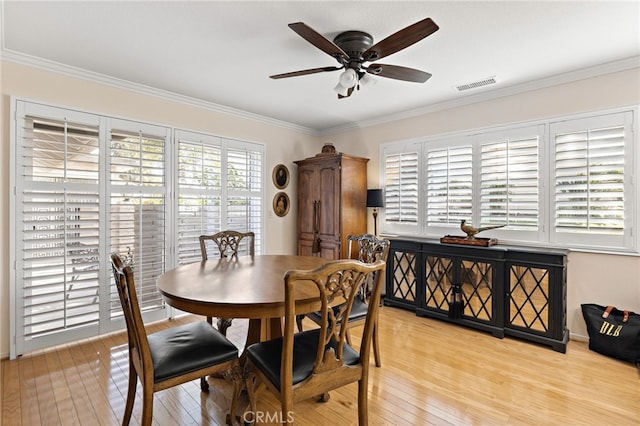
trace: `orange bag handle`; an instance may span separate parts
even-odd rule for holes
[[[614,306],[608,305],[602,315],[602,318],[606,319],[611,313],[611,312],[614,308]],[[623,323],[625,323],[628,321],[629,317],[629,312],[628,310],[624,310],[623,313]]]

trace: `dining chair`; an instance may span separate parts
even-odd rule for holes
[[[356,250],[355,259],[367,263],[372,263],[378,260],[387,261],[390,245],[390,241],[386,239],[379,239],[375,236],[371,234],[356,235],[348,235],[347,239],[348,243],[347,252],[350,257],[354,256],[353,245],[356,244]],[[368,309],[368,304],[371,303],[371,289],[372,283],[375,277],[370,276],[354,301],[354,303],[346,322],[340,319],[340,325],[346,324],[347,329],[346,334],[348,343],[351,344],[349,328],[364,324]],[[378,328],[378,323],[377,318],[374,324],[373,337],[373,348],[375,363],[376,367],[381,367],[381,356],[379,347]],[[315,311],[305,315],[298,315],[297,320],[298,331],[303,331],[303,326],[302,321],[305,316],[317,324],[320,324],[322,320],[320,312]],[[378,297],[375,303],[381,303]]]
[[[230,371],[229,376],[233,378],[233,392],[230,413],[235,413],[238,396],[242,382],[238,373],[240,371],[237,347],[208,323],[200,321],[178,326],[147,334],[139,307],[132,268],[124,263],[118,254],[112,253],[110,257],[114,278],[125,319],[128,338],[129,373],[127,397],[122,424],[128,425],[132,416],[138,378],[142,385],[142,425],[152,425],[154,393],[200,378],[201,391],[208,391],[209,385],[205,378],[207,375]]]
[[[242,247],[248,250],[249,256],[254,256],[255,252],[255,232],[241,232],[230,230],[225,230],[212,235],[202,235],[199,237],[202,259],[204,261],[208,260],[207,242],[210,241],[214,243],[218,250],[220,258],[233,257],[237,257]],[[218,318],[217,323],[217,328],[222,334],[226,336],[227,328],[231,326],[233,318]],[[206,321],[212,324],[212,318],[208,316]]]
[[[279,398],[283,423],[293,423],[295,416],[293,402],[320,395],[324,401],[328,400],[329,391],[358,381],[358,419],[361,426],[367,425],[367,413],[369,358],[372,336],[379,304],[370,302],[366,317],[364,331],[357,350],[346,341],[346,327],[336,327],[340,317],[348,317],[358,293],[366,282],[366,278],[372,274],[376,276],[372,289],[372,300],[378,300],[380,293],[386,263],[382,260],[369,264],[353,260],[344,259],[331,261],[313,270],[307,271],[294,270],[285,273],[284,280],[285,304],[283,337],[252,344],[246,350],[245,376],[247,389],[252,413],[257,413],[256,396],[266,387]],[[320,305],[321,323],[319,328],[296,333],[296,298],[307,296],[311,302]],[[336,312],[334,306],[341,306]]]

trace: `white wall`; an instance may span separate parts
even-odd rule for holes
[[[296,240],[297,184],[296,177],[297,169],[293,161],[306,158],[320,152],[319,136],[294,128],[232,115],[175,101],[134,92],[5,61],[0,63],[0,71],[2,98],[0,105],[0,133],[1,137],[0,162],[0,357],[7,357],[9,352],[9,294],[9,221],[10,199],[9,159],[10,143],[9,134],[10,96],[16,96],[57,106],[171,126],[232,138],[266,144],[265,178],[265,206],[268,210],[265,221],[265,252],[273,254],[291,254],[297,251]],[[292,174],[291,182],[284,190],[293,202],[287,216],[280,218],[273,213],[272,200],[277,191],[272,182],[271,175],[274,165],[285,164]]]
[[[634,69],[581,80],[459,107],[441,110],[414,117],[325,136],[321,138],[323,143],[333,143],[339,151],[343,147],[356,147],[359,151],[352,154],[369,157],[368,178],[370,188],[380,187],[379,176],[379,146],[383,143],[495,126],[503,124],[524,122],[538,119],[640,104],[640,68]],[[586,331],[579,304],[589,302],[615,305],[640,313],[640,256],[597,254],[570,252],[568,259],[568,325],[572,338],[586,338]],[[636,155],[640,149],[640,135],[636,135]]]

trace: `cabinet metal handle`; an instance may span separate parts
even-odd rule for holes
[[[314,201],[314,233],[319,233],[320,223],[320,202],[321,201],[318,200]]]

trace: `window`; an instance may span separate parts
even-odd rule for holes
[[[181,265],[202,259],[198,239],[200,235],[206,234],[210,235],[222,230],[222,189],[221,142],[218,138],[181,131],[176,131],[176,138],[178,142],[178,173],[177,180],[178,184],[177,247],[178,261]]]
[[[68,339],[77,339],[98,331],[100,310],[99,253],[99,235],[101,203],[99,189],[99,120],[91,115],[76,113],[59,114],[54,110],[31,105],[21,105],[16,127],[17,141],[15,145],[16,173],[20,178],[16,184],[16,209],[19,219],[15,221],[15,278],[13,287],[18,351],[28,351],[40,347],[35,342],[50,344],[52,335],[63,335]]]
[[[550,135],[554,142],[553,159],[553,178],[554,186],[553,199],[554,211],[552,233],[552,241],[568,241],[577,245],[590,245],[594,243],[603,246],[615,246],[624,247],[630,243],[632,200],[631,167],[632,159],[630,142],[632,115],[630,112],[600,116],[590,119],[584,119],[551,123]]]
[[[214,137],[176,129],[176,137],[178,144],[178,201],[177,250],[179,263],[187,263],[201,260],[201,255],[197,237],[204,234],[213,234],[222,230],[231,229],[243,232],[254,232],[256,253],[260,253],[262,234],[262,191],[263,149],[260,145]]]
[[[149,316],[153,315],[157,317],[165,315],[156,311],[164,308],[164,303],[155,286],[156,278],[165,271],[167,247],[167,179],[166,175],[167,155],[166,151],[170,135],[170,129],[163,127],[119,120],[109,120],[109,216],[109,251],[127,255],[128,259],[132,264],[138,299],[141,310]],[[122,314],[117,289],[112,285],[110,310],[112,318],[121,318]]]
[[[459,225],[461,220],[470,217],[472,212],[473,172],[472,149],[470,145],[436,148],[428,144],[426,155],[426,186],[427,190],[426,199],[426,222],[428,226],[448,225],[452,224]]]
[[[417,230],[418,221],[418,182],[419,146],[409,146],[407,151],[401,152],[395,152],[391,149],[387,149],[384,159],[385,207],[385,221],[388,229],[393,229],[397,232]]]
[[[505,225],[514,240],[538,240],[540,227],[545,218],[540,208],[541,202],[540,188],[544,180],[541,176],[540,159],[541,140],[544,136],[544,126],[532,126],[482,134],[476,137],[479,151],[479,218],[476,223],[486,226]]]
[[[382,232],[436,238],[457,231],[462,218],[478,226],[506,225],[491,233],[507,243],[513,243],[604,250],[637,251],[637,239],[631,229],[638,225],[634,210],[637,205],[637,174],[633,170],[637,154],[634,150],[634,115],[638,109],[625,111],[569,117],[522,126],[511,126],[468,134],[459,134],[412,143],[392,143],[383,145],[381,152],[381,174],[385,176],[386,208],[381,227]],[[412,228],[397,226],[406,210],[417,224]]]
[[[15,231],[11,236],[11,262],[16,265],[11,274],[11,328],[17,338],[11,343],[10,356],[119,329],[125,326],[107,255],[114,250],[132,261],[139,301],[146,321],[168,317],[168,311],[155,287],[156,278],[172,265],[200,259],[198,236],[226,228],[256,233],[256,253],[261,250],[263,214],[263,145],[176,130],[172,139],[172,128],[102,116],[15,100],[16,125],[12,135],[12,203],[11,222]]]

